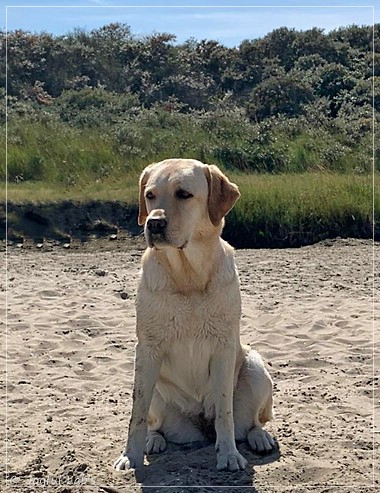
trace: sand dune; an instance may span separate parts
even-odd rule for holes
[[[358,240],[337,240],[295,250],[238,250],[236,254],[241,280],[243,301],[242,340],[256,348],[263,355],[275,382],[275,419],[268,427],[280,444],[282,458],[272,457],[262,460],[241,446],[251,466],[239,473],[216,472],[213,447],[173,447],[162,455],[149,458],[142,476],[114,472],[111,466],[124,446],[130,413],[135,335],[134,305],[141,248],[131,242],[95,242],[67,252],[59,247],[25,250],[10,248],[8,252],[8,362],[7,418],[9,430],[8,477],[1,476],[5,491],[58,493],[114,491],[121,493],[137,491],[229,491],[274,492],[357,492],[374,491],[373,486],[379,486],[377,434],[373,434],[372,426],[380,430],[380,418],[377,370],[373,381],[373,364],[378,365],[379,352],[373,347],[373,247],[370,242]],[[379,288],[379,266],[375,264],[375,286]],[[1,293],[5,299],[4,263]],[[379,259],[380,247],[377,243],[374,250]],[[157,489],[153,485],[177,487]],[[184,486],[199,486],[193,490]]]

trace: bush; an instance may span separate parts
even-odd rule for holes
[[[138,112],[140,104],[137,97],[130,93],[120,95],[107,91],[102,88],[86,88],[78,90],[70,90],[64,91],[60,97],[55,100],[54,107],[61,120],[74,126],[85,127],[102,127],[122,121],[126,116],[124,115]]]
[[[304,110],[304,105],[312,101],[314,97],[311,87],[293,76],[287,74],[280,76],[273,76],[262,81],[252,92],[247,107],[247,114],[252,121],[261,121],[269,117],[279,114],[283,114],[292,117],[302,114]]]

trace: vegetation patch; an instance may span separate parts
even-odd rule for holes
[[[8,183],[7,196],[11,211],[8,219],[12,230],[32,234],[35,222],[40,232],[53,234],[55,215],[61,218],[59,209],[79,212],[104,202],[104,210],[95,221],[103,221],[111,227],[126,227],[122,216],[114,217],[105,212],[111,202],[120,213],[136,206],[138,177],[145,165],[170,157],[187,157],[219,165],[241,188],[242,198],[227,219],[225,234],[236,246],[298,246],[335,236],[371,237],[373,230],[373,204],[378,225],[378,186],[373,200],[372,172],[377,185],[380,162],[377,131],[380,111],[379,74],[379,26],[350,26],[327,33],[315,28],[305,31],[280,28],[259,39],[243,41],[238,47],[228,48],[213,40],[176,42],[174,35],[160,33],[142,38],[134,35],[125,24],[113,24],[88,32],[80,29],[62,36],[18,31],[0,34],[0,65],[5,62],[5,50],[8,49],[7,120],[7,143],[4,132],[0,132],[0,141],[8,153],[0,162],[0,178]],[[71,235],[76,228],[62,217],[55,229]],[[0,110],[0,125],[5,123],[5,107]],[[48,224],[38,224],[37,215],[47,218]],[[0,80],[0,92],[5,95],[5,78]]]
[[[318,173],[271,175],[230,174],[231,179],[238,184],[242,195],[240,199],[227,217],[223,236],[237,248],[248,248],[297,247],[336,237],[373,238],[380,240],[380,176],[376,175],[376,193],[373,197],[373,179],[371,175],[364,176]],[[93,190],[73,189],[60,197],[57,189],[50,194],[44,188],[38,192],[32,188],[33,193],[23,191],[23,196],[28,196],[28,201],[10,201],[8,205],[8,229],[9,239],[22,237],[41,238],[65,238],[69,236],[83,240],[91,236],[107,236],[121,229],[135,236],[143,233],[137,224],[137,209],[138,184],[137,176],[132,185],[118,183],[118,187],[98,189],[98,194]],[[37,197],[42,191],[42,197],[57,195],[61,200],[41,202]],[[17,198],[16,188],[11,185],[9,195]],[[3,221],[2,238],[5,239],[5,221]],[[373,198],[375,199],[375,217],[373,217]],[[38,200],[30,201],[32,194]]]

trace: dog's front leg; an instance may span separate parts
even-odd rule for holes
[[[114,465],[115,469],[120,470],[139,467],[143,465],[144,452],[147,430],[147,423],[149,408],[152,400],[153,390],[158,378],[161,366],[162,356],[157,353],[157,347],[153,350],[143,343],[139,342],[136,347],[134,387],[133,392],[133,402],[132,413],[129,426],[129,431],[127,443],[124,453],[118,459]]]
[[[210,373],[212,384],[215,406],[215,426],[216,434],[217,470],[227,469],[233,471],[245,468],[247,461],[237,450],[235,440],[233,413],[233,394],[235,362],[236,354],[234,347],[225,347],[221,351],[217,351],[211,359],[210,368]]]

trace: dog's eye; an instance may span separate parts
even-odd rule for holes
[[[147,198],[145,199],[152,200],[155,198],[154,194],[150,191],[148,191],[145,196]]]
[[[181,189],[176,192],[176,197],[180,199],[188,199],[194,196],[190,193],[184,190]]]

